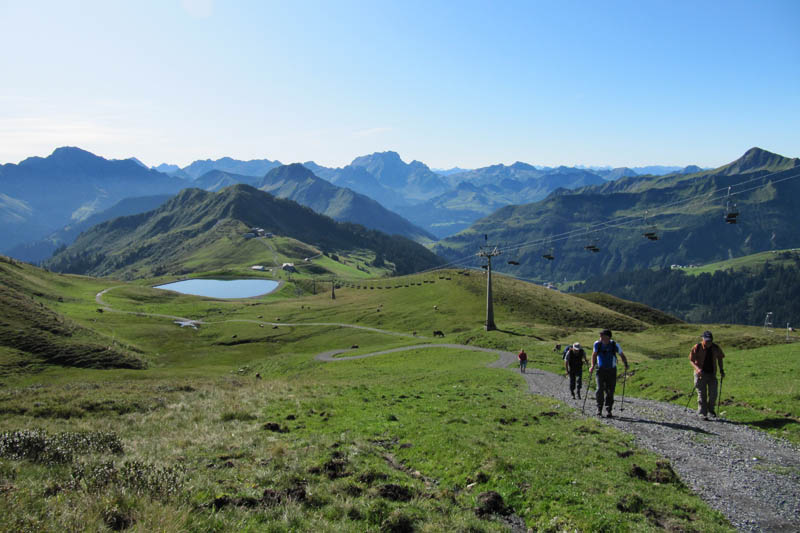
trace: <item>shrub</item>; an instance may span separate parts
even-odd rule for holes
[[[184,470],[180,467],[159,467],[136,461],[126,461],[120,468],[113,461],[108,462],[89,464],[80,464],[73,466],[71,474],[70,488],[77,490],[81,489],[90,492],[97,492],[108,487],[124,488],[138,494],[148,495],[154,498],[167,499],[175,494],[182,487]]]
[[[24,459],[43,464],[60,464],[72,462],[75,454],[89,453],[93,452],[123,454],[123,448],[120,440],[114,433],[104,432],[66,432],[53,435],[48,435],[44,430],[35,429],[0,433],[0,457],[6,457],[12,459]]]

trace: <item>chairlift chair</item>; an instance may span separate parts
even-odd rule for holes
[[[738,221],[739,212],[736,203],[732,202],[730,198],[731,196],[731,187],[728,187],[728,193],[726,198],[725,215],[724,219],[727,224],[736,224]]]
[[[595,253],[600,251],[600,248],[597,247],[594,240],[590,240],[588,245],[584,246],[585,251],[586,250]],[[588,226],[587,229],[587,238],[590,232],[590,228]]]
[[[659,239],[658,234],[657,236],[656,226],[654,225],[647,227],[647,219],[648,213],[646,209],[644,216],[645,231],[642,235],[648,240],[655,241]]]

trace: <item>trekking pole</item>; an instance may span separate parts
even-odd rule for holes
[[[623,374],[623,387],[622,400],[621,411],[624,411],[625,390],[625,389],[627,373],[627,369]]]
[[[690,389],[689,397],[686,403],[685,408],[688,409],[689,404],[691,400],[692,396],[695,391],[697,387],[696,383],[693,383],[693,386],[691,390]]]
[[[592,381],[591,382],[592,375],[592,371],[590,371],[589,376],[589,382],[587,385],[586,391],[584,396],[584,400],[582,406],[582,414],[584,414],[586,401],[589,395],[589,393]]]
[[[717,408],[716,412],[718,417],[720,412],[719,407],[721,403],[722,387],[724,379],[724,375],[720,377],[720,381],[719,392],[717,398]]]

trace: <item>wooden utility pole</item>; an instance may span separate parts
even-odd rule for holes
[[[499,255],[501,252],[495,247],[492,251],[482,250],[477,254],[480,257],[484,257],[488,260],[487,271],[487,301],[486,314],[485,331],[497,330],[494,320],[492,294],[492,270],[491,261],[492,257]]]

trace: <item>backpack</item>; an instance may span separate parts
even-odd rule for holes
[[[598,355],[598,368],[616,368],[616,361],[619,350],[615,341],[611,340],[608,345],[608,348],[601,351],[597,349]],[[611,359],[610,364],[601,365],[601,355],[610,355]],[[600,343],[601,348],[603,343]]]

